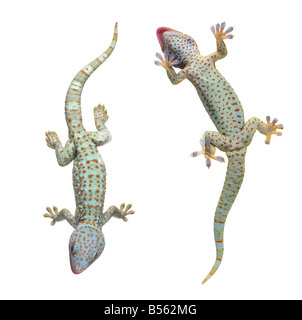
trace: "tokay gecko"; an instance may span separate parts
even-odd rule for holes
[[[232,27],[225,30],[225,23],[210,27],[217,41],[217,51],[207,56],[202,56],[193,38],[175,30],[163,27],[157,29],[157,35],[164,57],[160,53],[155,54],[159,60],[155,61],[156,65],[164,67],[172,84],[178,84],[185,79],[189,79],[195,87],[200,98],[207,112],[219,132],[205,132],[201,141],[202,150],[191,153],[193,157],[203,154],[206,159],[206,167],[211,167],[211,159],[224,162],[223,158],[215,155],[216,148],[226,153],[228,160],[228,164],[224,186],[216,210],[214,220],[214,235],[216,246],[216,260],[211,270],[202,283],[206,282],[218,269],[222,260],[224,248],[223,238],[225,221],[242,184],[245,170],[245,158],[247,147],[251,142],[256,130],[266,136],[265,144],[270,144],[271,134],[282,135],[277,129],[283,129],[283,124],[277,124],[277,119],[266,118],[267,124],[257,118],[252,118],[245,123],[242,106],[234,90],[216,68],[215,63],[227,55],[227,50],[223,40],[234,38],[230,33],[234,31]],[[174,67],[181,69],[179,73],[175,73]]]
[[[52,219],[51,225],[54,225],[57,221],[67,220],[74,229],[69,242],[69,252],[71,269],[75,274],[79,274],[88,268],[92,263],[98,259],[104,249],[105,243],[102,228],[109,220],[112,217],[120,218],[127,222],[126,216],[135,212],[130,209],[131,205],[122,204],[119,208],[112,206],[103,214],[103,210],[106,187],[106,170],[101,156],[98,152],[97,147],[105,144],[111,141],[111,135],[104,123],[108,120],[107,111],[103,105],[99,105],[94,108],[94,115],[97,132],[87,132],[84,127],[82,122],[81,105],[81,97],[83,86],[89,77],[110,55],[113,51],[117,41],[117,24],[116,24],[112,41],[110,46],[103,54],[79,71],[71,83],[67,93],[65,105],[65,114],[69,132],[69,139],[64,148],[55,132],[46,132],[46,140],[48,147],[55,150],[57,160],[60,166],[65,166],[74,160],[73,171],[73,182],[76,204],[76,208],[75,215],[72,215],[69,210],[65,209],[58,211],[57,207],[50,208],[46,208],[48,212],[44,216]]]

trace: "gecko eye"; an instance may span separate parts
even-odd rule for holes
[[[75,247],[74,243],[71,243],[70,247],[70,251],[73,256],[75,249],[74,251]]]

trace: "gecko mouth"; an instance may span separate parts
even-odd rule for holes
[[[75,271],[72,267],[71,269],[74,274],[80,274],[82,272],[79,272]]]
[[[159,28],[158,28],[156,32],[159,43],[161,47],[162,52],[164,52],[163,40],[163,36],[162,38],[164,32],[169,31],[175,31],[175,30],[165,27],[161,27]]]
[[[78,270],[77,268],[72,265],[71,260],[70,263],[71,269],[74,274],[79,274],[83,271],[82,270]]]

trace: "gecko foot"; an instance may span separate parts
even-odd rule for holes
[[[225,32],[224,30],[226,23],[224,22],[220,25],[218,22],[215,27],[213,26],[210,28],[214,35],[217,40],[219,40],[232,39],[234,36],[228,33],[232,32],[234,29],[233,27],[229,27]]]
[[[132,204],[128,204],[126,207],[125,203],[124,203],[120,205],[120,209],[122,218],[125,222],[129,220],[125,217],[130,214],[134,214],[136,212],[132,210],[128,211],[132,206]]]
[[[215,154],[216,147],[211,144],[209,138],[204,139],[200,139],[201,147],[202,145],[202,150],[200,151],[196,151],[192,153],[191,154],[192,157],[197,157],[197,156],[202,154],[205,156],[206,160],[206,165],[209,169],[211,165],[211,158],[220,162],[225,162],[224,158],[219,156],[215,156],[214,154]]]
[[[58,136],[56,132],[48,131],[49,132],[45,132],[46,136],[45,141],[46,139],[47,146],[50,148],[55,149],[57,143],[60,141]]]
[[[107,120],[109,119],[108,113],[107,115],[107,110],[106,110],[104,105],[99,104],[99,105],[94,108],[94,116],[96,120],[100,120],[104,123],[108,121]]]
[[[281,136],[282,134],[283,133],[277,130],[278,129],[282,129],[284,128],[283,124],[277,124],[278,121],[275,117],[271,123],[270,118],[270,116],[267,116],[266,119],[267,123],[266,134],[265,132],[266,136],[265,144],[269,144],[272,134],[277,134],[275,135]]]
[[[160,53],[156,53],[156,57],[160,60],[154,61],[157,66],[161,66],[167,69],[171,68],[171,67],[180,63],[177,59],[175,59],[174,55],[170,54],[170,56],[167,50],[164,53],[164,58]]]
[[[46,210],[49,212],[44,214],[44,217],[49,218],[51,218],[52,219],[51,224],[51,226],[54,226],[56,222],[62,220],[59,216],[59,212],[57,208],[58,207],[53,206],[53,211],[50,207],[46,207]]]

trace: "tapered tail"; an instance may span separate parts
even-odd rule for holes
[[[224,231],[224,227],[227,216],[234,202],[239,191],[244,177],[245,167],[245,161],[246,147],[240,150],[227,152],[228,162],[228,166],[225,180],[222,192],[216,209],[214,221],[214,234],[216,246],[216,260],[211,270],[207,276],[203,281],[202,284],[209,280],[218,269],[221,263],[223,257],[224,247],[223,237]]]
[[[77,73],[70,85],[67,92],[65,104],[65,115],[70,134],[73,135],[77,131],[83,129],[81,109],[81,96],[84,85],[91,74],[110,56],[114,49],[117,41],[118,31],[118,26],[116,22],[115,26],[114,35],[111,44],[105,52],[100,56],[87,65]]]

